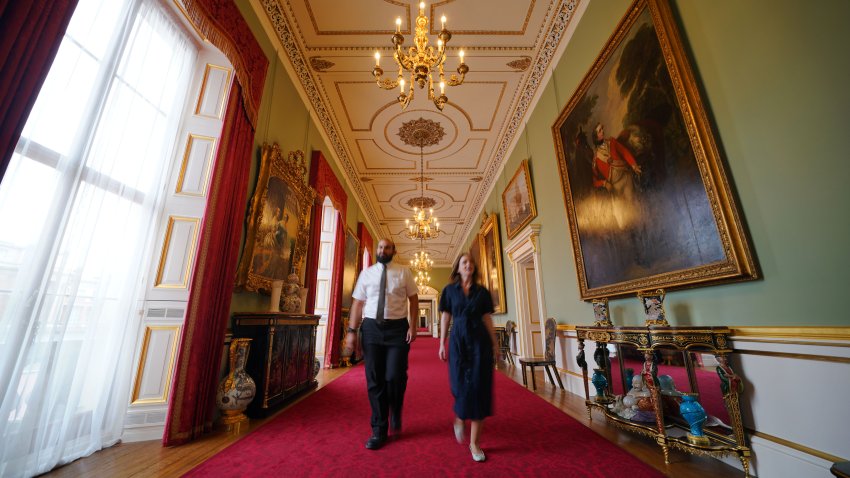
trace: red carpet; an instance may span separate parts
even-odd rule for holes
[[[487,462],[473,463],[467,445],[458,445],[452,431],[452,398],[448,388],[447,366],[437,358],[437,339],[420,337],[414,344],[410,356],[410,375],[404,412],[404,430],[399,440],[392,439],[379,451],[365,450],[364,444],[370,433],[369,410],[362,365],[358,366],[189,472],[184,476],[264,476],[311,477],[472,476],[595,477],[658,477],[664,476],[593,432],[561,411],[500,373],[495,374],[494,416],[485,420],[480,444],[487,454]]]

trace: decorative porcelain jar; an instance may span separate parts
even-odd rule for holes
[[[602,369],[595,368],[591,379],[591,383],[593,384],[596,389],[596,401],[598,402],[605,401],[607,398],[606,390],[608,382],[606,377]]]
[[[689,424],[690,430],[687,436],[689,442],[696,445],[709,445],[710,441],[703,431],[703,426],[707,417],[705,410],[697,400],[698,395],[691,393],[683,393],[681,402],[679,408],[681,414]]]
[[[221,382],[216,393],[216,404],[222,412],[222,422],[226,427],[228,431],[237,430],[242,423],[247,421],[244,411],[256,395],[256,386],[254,381],[245,371],[251,340],[250,338],[234,338],[231,342],[229,352],[230,369],[228,374]]]
[[[301,286],[299,282],[299,276],[293,272],[287,277],[287,282],[284,286],[283,312],[290,313],[296,313],[300,311],[301,307],[301,298],[300,296]]]

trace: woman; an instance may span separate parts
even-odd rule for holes
[[[464,420],[470,420],[470,450],[475,461],[482,462],[487,458],[478,444],[484,418],[492,414],[492,393],[494,358],[499,351],[491,316],[494,310],[490,293],[486,288],[478,284],[478,268],[469,254],[464,252],[454,263],[450,278],[452,282],[443,289],[439,309],[441,313],[441,336],[439,354],[441,360],[449,360],[449,371],[451,391],[455,399],[454,410],[456,416],[454,424],[455,436],[459,443],[464,443]],[[452,324],[451,334],[447,333],[450,320]],[[449,344],[448,354],[446,347],[447,340]]]

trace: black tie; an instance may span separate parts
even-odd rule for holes
[[[375,318],[377,325],[384,325],[385,322],[384,317],[384,312],[386,295],[387,277],[387,264],[382,264],[383,267],[381,275],[380,284],[379,288],[380,288],[379,294],[376,314]]]

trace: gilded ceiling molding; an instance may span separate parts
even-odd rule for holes
[[[410,146],[419,146],[420,148],[437,145],[445,135],[444,129],[439,122],[434,121],[420,117],[420,118],[402,123],[397,134],[400,139],[406,144]]]
[[[323,72],[335,66],[335,63],[321,58],[317,56],[310,58],[310,63],[313,69],[318,72]]]
[[[406,203],[410,208],[419,207],[417,208],[426,209],[431,208],[435,206],[437,202],[431,197],[426,196],[422,197],[418,197],[409,199]]]
[[[506,65],[511,68],[522,71],[526,71],[531,64],[531,57],[525,56],[521,58],[507,63]]]
[[[379,222],[376,214],[369,201],[363,201],[367,196],[361,182],[357,180],[358,176],[345,147],[338,129],[334,123],[333,116],[326,107],[311,74],[305,57],[300,50],[289,22],[278,0],[262,0],[262,5],[287,56],[319,120],[322,125],[339,160],[340,164],[354,191],[363,212],[374,230],[380,230],[376,226]]]

